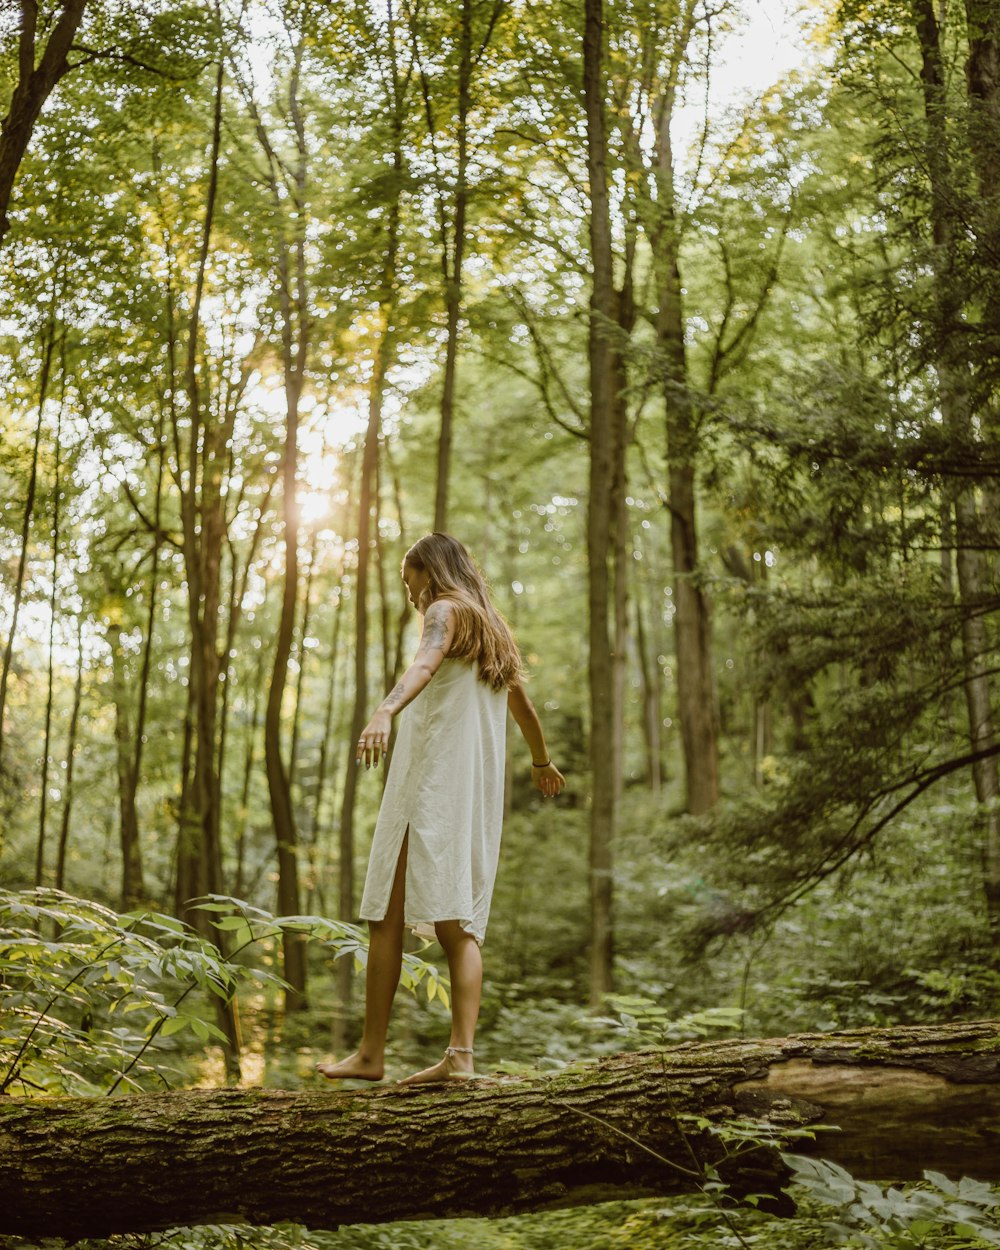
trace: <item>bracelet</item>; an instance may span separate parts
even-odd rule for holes
[[[532,762],[532,768],[542,768],[547,767],[552,764],[551,758],[543,763],[539,764]]]

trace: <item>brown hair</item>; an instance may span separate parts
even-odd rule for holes
[[[493,604],[487,582],[464,546],[450,535],[434,532],[418,540],[405,555],[403,565],[428,573],[427,600],[445,599],[455,605],[455,630],[448,657],[474,660],[478,664],[480,680],[497,690],[515,686],[524,673],[520,653],[509,625]]]

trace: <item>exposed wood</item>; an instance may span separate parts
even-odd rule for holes
[[[795,1148],[837,1161],[861,1178],[916,1179],[924,1168],[1000,1181],[1000,1021],[792,1036],[775,1040],[689,1043],[660,1053],[624,1054],[552,1075],[478,1080],[451,1087],[388,1087],[355,1091],[201,1090],[107,1099],[4,1099],[0,1103],[0,1232],[25,1236],[89,1237],[199,1223],[293,1221],[327,1229],[350,1223],[467,1215],[489,1216],[695,1189],[700,1179],[692,1161],[718,1158],[717,1138],[688,1130],[692,1114],[716,1121],[745,1115],[773,1123],[838,1126]],[[775,1191],[785,1179],[779,1158],[759,1150],[721,1169],[737,1190]]]

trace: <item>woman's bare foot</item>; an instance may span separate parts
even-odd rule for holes
[[[467,1079],[474,1076],[473,1053],[469,1050],[448,1047],[443,1059],[438,1063],[400,1080],[399,1084],[410,1085],[426,1083],[440,1083]]]
[[[316,1071],[329,1080],[352,1079],[379,1081],[384,1077],[384,1065],[382,1061],[376,1061],[363,1057],[360,1052],[356,1052],[343,1060],[338,1062],[316,1064]]]

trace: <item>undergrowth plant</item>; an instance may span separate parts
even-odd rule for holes
[[[0,985],[4,1003],[0,1018],[0,1093],[98,1095],[126,1089],[167,1088],[184,1080],[184,1073],[173,1068],[168,1038],[186,1032],[202,1043],[227,1039],[210,1017],[213,1000],[229,1003],[245,984],[284,986],[283,980],[268,968],[245,962],[244,955],[253,947],[260,953],[289,929],[327,946],[337,958],[351,958],[361,967],[367,960],[367,941],[360,927],[315,916],[276,917],[241,900],[212,895],[199,902],[217,930],[228,935],[232,949],[227,953],[175,917],[144,911],[121,914],[99,904],[50,889],[0,892]],[[402,984],[413,993],[423,986],[428,998],[447,1002],[447,983],[434,966],[409,953],[404,959]]]

